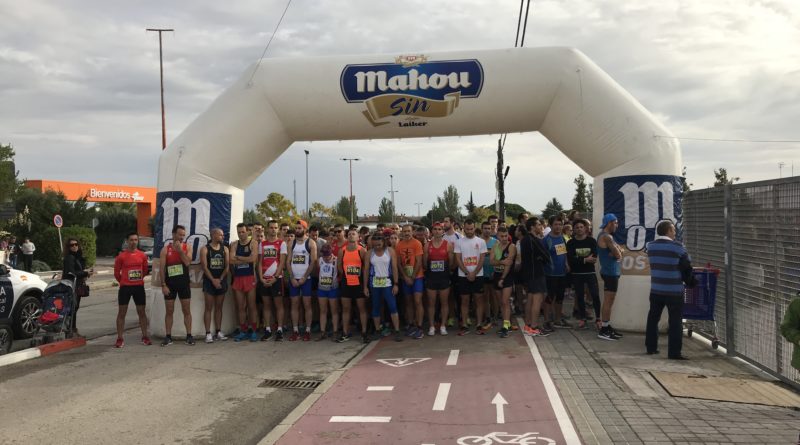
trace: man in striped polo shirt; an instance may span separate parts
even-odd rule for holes
[[[684,282],[690,287],[694,284],[691,262],[688,252],[682,244],[675,240],[676,234],[675,224],[668,220],[657,223],[655,240],[647,244],[647,250],[651,271],[650,307],[647,320],[645,346],[648,354],[658,354],[658,324],[665,306],[668,312],[668,359],[683,360],[689,359],[681,353],[682,345],[682,310],[684,302]]]

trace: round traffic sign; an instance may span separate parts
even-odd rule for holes
[[[54,224],[57,228],[61,228],[63,225],[63,219],[61,215],[57,214],[55,216],[54,214],[53,221]]]

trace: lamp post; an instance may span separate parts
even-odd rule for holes
[[[780,162],[778,163],[779,169],[779,178],[782,178],[782,168],[786,165],[785,162]]]
[[[340,160],[349,162],[349,182],[350,192],[349,196],[350,204],[350,223],[354,225],[354,217],[355,219],[354,210],[354,198],[353,193],[352,170],[352,162],[361,160],[358,158],[340,158]]]
[[[309,152],[308,150],[304,150],[306,157],[305,155],[306,179],[306,212],[306,216],[310,221],[311,217],[309,211],[309,187],[308,168]]]
[[[417,207],[418,213],[418,218],[421,218],[421,215],[420,206],[424,203],[420,202],[416,202],[414,203]]]
[[[400,191],[394,190],[393,181],[393,175],[390,174],[390,191],[392,207],[392,213],[391,222],[394,223],[395,221],[396,208],[395,203],[395,198],[394,196],[395,192],[399,192]]]
[[[166,149],[165,122],[164,90],[163,75],[163,62],[162,39],[162,32],[174,32],[174,29],[151,28],[147,28],[146,31],[149,32],[158,32],[159,38],[159,49],[160,71],[161,100],[162,133],[162,150]]]

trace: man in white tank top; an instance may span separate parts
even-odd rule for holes
[[[299,329],[300,321],[300,308],[301,300],[304,310],[305,331],[302,337],[302,341],[311,341],[310,333],[312,320],[311,274],[313,270],[312,264],[317,263],[317,254],[316,243],[308,237],[306,231],[308,224],[303,220],[298,220],[295,226],[295,239],[293,245],[287,246],[290,250],[287,271],[290,283],[289,290],[291,305],[291,316],[293,327],[293,332],[288,341],[297,341],[300,337]]]

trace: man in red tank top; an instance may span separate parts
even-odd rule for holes
[[[275,303],[276,325],[275,341],[283,341],[283,325],[285,321],[285,314],[283,302],[283,274],[287,253],[287,244],[278,236],[279,226],[277,221],[272,220],[267,223],[267,230],[265,239],[259,244],[258,278],[258,295],[262,298],[265,329],[261,341],[268,341],[272,336],[271,322],[272,318],[272,304]]]
[[[122,251],[115,260],[114,267],[114,276],[120,286],[118,292],[118,313],[116,318],[117,338],[115,348],[122,348],[124,344],[123,334],[125,319],[131,298],[133,298],[139,320],[142,336],[141,340],[144,345],[152,345],[147,333],[148,323],[145,311],[146,298],[144,287],[144,278],[148,272],[148,259],[146,254],[138,249],[139,236],[134,232],[127,235],[127,249]]]

